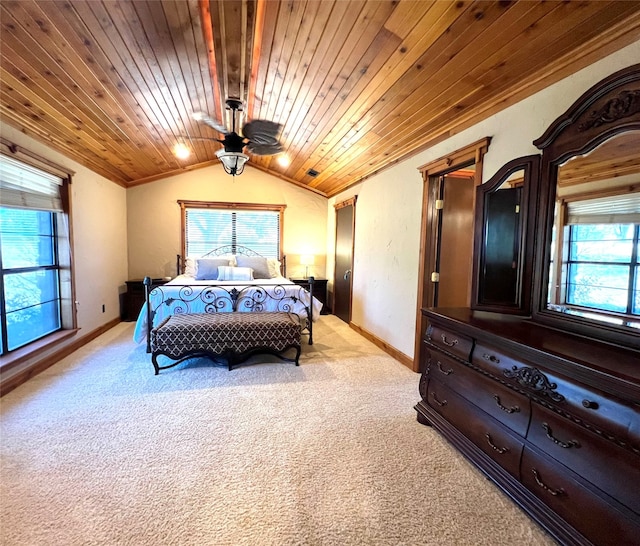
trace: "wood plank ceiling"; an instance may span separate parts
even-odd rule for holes
[[[231,127],[224,99],[235,96],[246,104],[239,124],[250,119],[268,119],[282,124],[281,140],[291,164],[282,167],[275,156],[252,156],[248,164],[325,195],[332,195],[398,161],[444,139],[639,38],[640,34],[640,1],[561,1],[293,0],[65,0],[61,1],[1,0],[0,109],[1,119],[125,188],[217,162],[215,153],[220,143],[195,137],[221,138],[213,129],[193,119],[193,112],[202,111]],[[180,140],[192,149],[191,157],[179,161],[171,151]]]

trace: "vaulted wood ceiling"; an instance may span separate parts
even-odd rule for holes
[[[232,126],[224,104],[227,97],[239,97],[245,104],[242,121],[265,118],[282,124],[281,140],[292,163],[283,168],[274,156],[252,156],[249,164],[330,197],[362,179],[461,130],[626,45],[640,38],[640,1],[568,1],[260,0],[65,0],[61,1],[1,0],[0,111],[3,120],[125,188],[217,162],[218,142],[196,138],[221,136],[191,116],[199,110]],[[171,150],[182,139],[193,151],[187,160],[178,160]]]

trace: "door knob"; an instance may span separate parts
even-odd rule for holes
[[[351,275],[351,270],[349,269],[350,270],[346,270],[343,278],[346,282],[348,280],[350,275]]]

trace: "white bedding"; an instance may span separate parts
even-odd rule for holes
[[[248,282],[199,280],[187,275],[181,275],[165,284],[154,288],[150,295],[151,308],[156,310],[153,320],[154,327],[167,317],[175,313],[203,313],[208,305],[215,303],[218,312],[232,312],[231,303],[227,291],[235,288],[242,291],[237,303],[236,312],[250,312],[253,310],[242,304],[244,300],[248,302],[253,298],[259,297],[262,289],[272,296],[260,299],[260,311],[290,311],[306,318],[306,308],[309,304],[310,294],[306,289],[283,277],[256,280]],[[137,344],[146,340],[148,331],[146,302],[136,322],[134,333],[134,340]],[[312,315],[314,322],[319,316],[323,304],[314,297]],[[284,295],[287,309],[282,308],[281,299]],[[206,290],[204,301],[199,296]],[[218,290],[211,288],[217,286],[225,287]],[[256,289],[249,287],[255,285],[262,288]],[[288,296],[295,296],[296,302]]]

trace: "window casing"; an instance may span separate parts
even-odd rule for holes
[[[282,259],[283,220],[285,205],[273,205],[234,203],[179,201],[182,217],[182,242],[183,256],[195,258],[203,255],[219,247],[230,246],[230,253],[235,253],[236,245],[244,246],[267,258]]]
[[[29,162],[20,161],[13,157],[2,154],[0,158],[0,255],[0,355],[5,356],[18,349],[28,349],[29,345],[61,330],[72,330],[76,327],[71,266],[69,211],[69,191],[70,175],[63,177],[57,168],[53,172],[42,169],[36,160]]]

